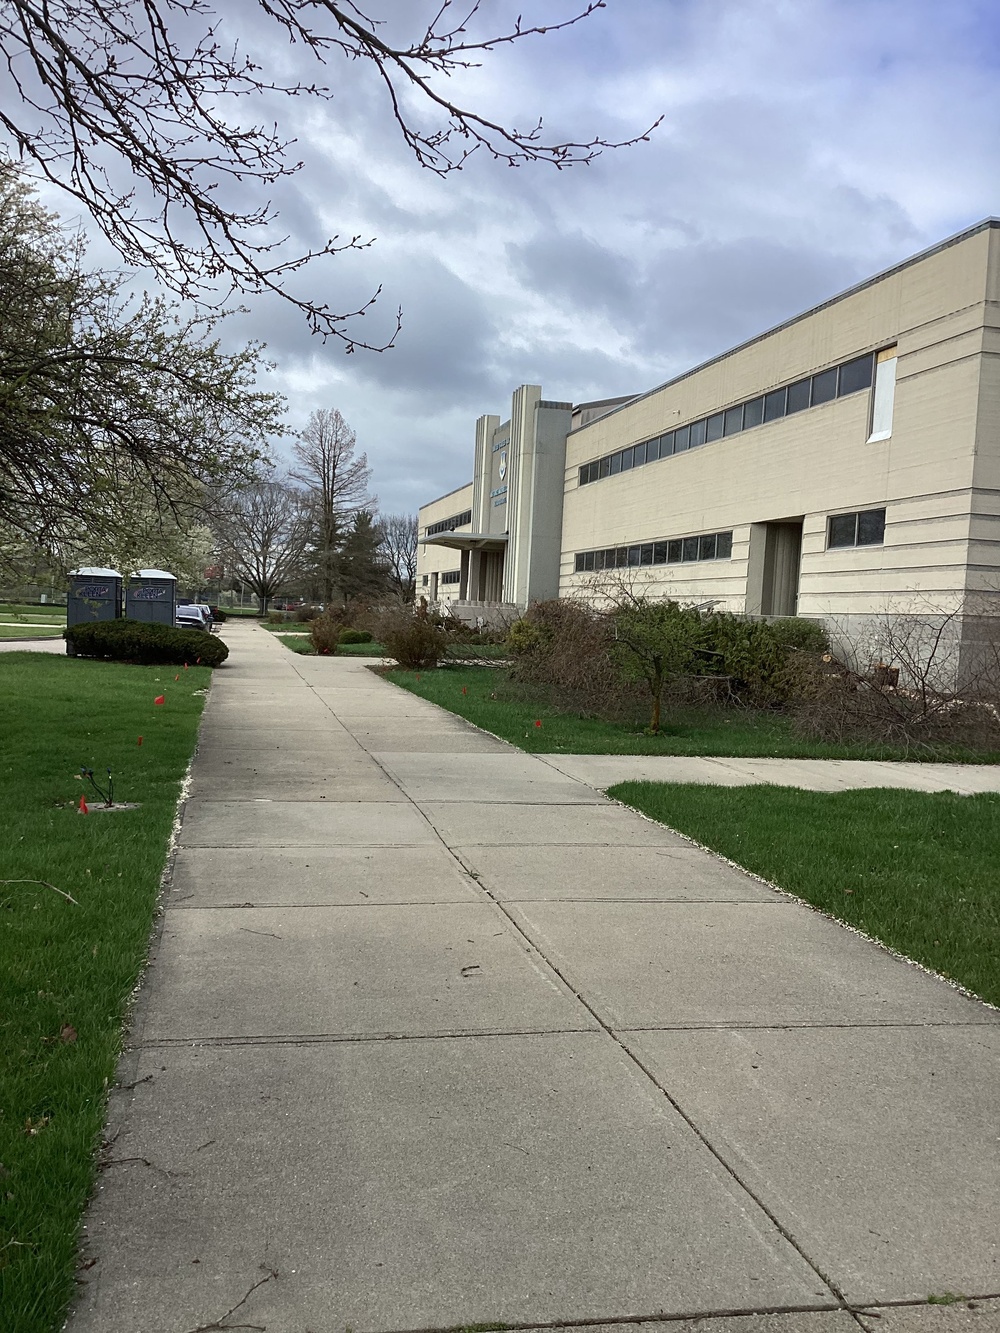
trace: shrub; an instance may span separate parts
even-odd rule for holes
[[[220,624],[225,623],[228,618],[226,612],[219,607],[210,605],[210,609],[215,623]]]
[[[509,650],[514,657],[522,656],[531,652],[539,647],[542,639],[541,632],[536,624],[526,617],[522,617],[512,624],[508,632],[506,642]]]
[[[641,598],[632,598],[616,610],[613,617],[615,639],[612,649],[612,659],[626,680],[642,681],[648,689],[650,706],[649,734],[657,735],[660,730],[662,696],[665,685],[682,675],[695,673],[698,665],[697,653],[710,654],[710,659],[719,655],[705,646],[705,624],[698,610],[683,608],[673,601],[652,602]]]
[[[181,630],[170,626],[123,619],[75,625],[64,631],[68,652],[72,655],[151,665],[156,664],[178,665],[198,662],[215,668],[227,659],[229,651],[227,645],[216,637],[197,630]]]
[[[436,667],[448,653],[448,637],[431,617],[403,606],[367,612],[365,619],[375,640],[383,646],[387,655],[405,669],[420,670]]]
[[[758,706],[772,706],[787,701],[795,679],[789,663],[794,650],[782,641],[782,632],[772,623],[719,613],[705,617],[703,622],[704,648],[698,667],[702,674],[724,677],[731,698]]]
[[[829,651],[829,641],[825,625],[819,620],[793,617],[779,619],[769,622],[769,628],[783,646],[805,652],[820,654]]]
[[[319,613],[319,609],[312,605],[304,604],[297,608],[293,614],[294,621],[301,624],[310,623]]]
[[[310,639],[317,654],[326,655],[335,653],[344,625],[344,611],[337,609],[330,609],[312,619],[310,627]]]
[[[371,632],[366,630],[351,628],[343,628],[339,634],[339,644],[364,644],[373,642],[373,636]]]
[[[424,618],[414,617],[409,625],[392,629],[381,637],[388,656],[393,657],[403,669],[419,670],[436,667],[447,653],[447,645],[441,631]]]

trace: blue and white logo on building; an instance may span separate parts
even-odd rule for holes
[[[505,480],[507,469],[507,454],[505,450],[500,456],[498,474],[501,482]]]

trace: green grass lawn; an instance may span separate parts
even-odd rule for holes
[[[12,603],[0,603],[0,623],[39,622],[55,624],[65,626],[67,613],[66,607],[49,604],[41,606]]]
[[[0,641],[10,640],[22,638],[52,638],[62,635],[63,625],[35,626],[0,622]]]
[[[831,744],[797,737],[788,718],[772,712],[756,712],[746,709],[688,709],[674,713],[665,710],[664,728],[659,736],[647,736],[641,728],[584,717],[521,696],[527,691],[509,685],[507,672],[500,668],[469,666],[446,666],[419,673],[397,669],[387,672],[388,680],[437,704],[531,753],[553,753],[881,759],[948,759],[964,762],[1000,762],[1000,755],[943,750],[933,755],[886,746]]]
[[[38,653],[0,655],[0,792],[4,830],[3,880],[44,880],[76,902],[39,883],[0,883],[0,1304],[3,1333],[55,1333],[73,1290],[78,1226],[90,1186],[105,1112],[106,1088],[113,1083],[125,1009],[145,956],[179,791],[194,745],[210,671],[102,663]],[[116,800],[139,802],[142,808],[118,813],[78,814],[81,764],[94,769],[99,781],[112,767]]]
[[[378,658],[385,656],[385,651],[381,645],[374,643],[365,643],[361,644],[343,644],[339,645],[334,656],[352,656]],[[308,635],[293,634],[277,634],[280,641],[293,652],[302,655],[317,655]]]
[[[820,793],[770,786],[730,788],[700,785],[630,782],[611,787],[608,794],[658,820],[963,986],[996,1005],[1000,998],[1000,794],[966,796],[881,789]]]

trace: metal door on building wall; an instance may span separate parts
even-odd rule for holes
[[[751,525],[746,608],[748,613],[766,616],[789,617],[797,615],[803,527],[802,519],[795,519]]]

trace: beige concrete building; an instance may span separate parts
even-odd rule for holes
[[[523,386],[515,392],[509,421],[485,415],[477,424],[473,483],[422,509],[418,589],[467,618],[555,595],[598,597],[602,580],[627,578],[650,594],[752,615],[804,615],[848,627],[885,613],[963,611],[975,595],[1000,592],[1000,221],[990,219],[647,393],[580,407],[543,400],[538,386]],[[459,595],[442,596],[445,566]]]

